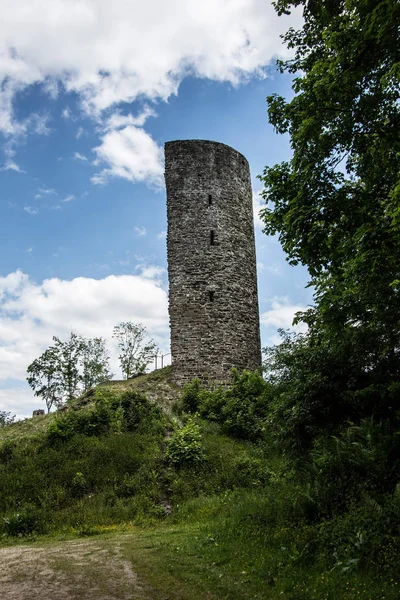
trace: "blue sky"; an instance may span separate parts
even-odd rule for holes
[[[164,5],[160,0],[150,0],[147,9],[134,0],[129,4],[116,0],[111,14],[106,0],[60,0],[56,5],[49,0],[19,0],[19,11],[10,0],[6,0],[5,23],[0,28],[0,80],[1,197],[0,214],[0,408],[23,416],[39,405],[24,380],[27,365],[51,343],[52,334],[67,337],[72,328],[86,336],[101,335],[110,339],[113,325],[125,319],[143,323],[165,353],[169,348],[166,261],[166,201],[163,183],[163,143],[175,139],[209,139],[229,144],[244,154],[250,162],[256,214],[261,202],[256,193],[262,188],[257,178],[265,166],[290,158],[289,139],[275,134],[268,123],[265,97],[270,93],[291,94],[291,78],[275,72],[275,58],[288,55],[278,36],[290,24],[299,24],[298,14],[279,21],[268,3],[258,0],[206,0],[200,8],[193,0],[174,2],[176,15],[162,14]],[[262,340],[264,346],[277,341],[277,327],[289,327],[294,313],[312,301],[311,291],[305,288],[309,276],[303,268],[288,266],[277,239],[264,236],[260,221],[255,216]],[[114,373],[119,372],[111,341]]]

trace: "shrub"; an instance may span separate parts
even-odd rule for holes
[[[0,462],[7,463],[11,460],[14,454],[16,446],[16,444],[14,441],[10,441],[8,440],[3,443],[0,447]]]
[[[73,478],[71,484],[71,495],[74,497],[79,498],[83,496],[88,490],[88,484],[85,477],[83,473],[78,471]]]
[[[400,440],[396,430],[392,430],[388,422],[375,422],[372,417],[361,421],[360,425],[352,425],[344,428],[336,436],[322,437],[316,441],[310,455],[310,462],[305,474],[309,481],[309,497],[318,509],[318,513],[325,516],[337,513],[360,499],[365,494],[387,493],[393,491],[400,476]]]
[[[43,514],[37,509],[34,507],[28,506],[20,511],[12,513],[8,516],[3,518],[3,526],[5,534],[12,537],[21,536],[27,536],[36,533],[45,533],[47,529]]]
[[[125,474],[123,478],[121,483],[116,485],[116,489],[115,492],[118,497],[130,497],[135,495],[137,491],[138,486],[137,484],[136,477],[128,474]]]
[[[183,411],[190,413],[195,413],[198,409],[202,390],[200,381],[197,377],[189,383],[184,386],[183,392],[180,401],[180,406]]]
[[[134,391],[128,391],[120,396],[113,396],[106,393],[99,393],[94,407],[89,410],[70,411],[61,417],[53,421],[48,427],[47,432],[50,443],[69,440],[76,434],[82,434],[86,436],[101,436],[113,431],[117,433],[135,431],[139,429],[153,431],[162,428],[162,414],[159,408],[151,404],[145,396]]]
[[[254,440],[262,438],[265,430],[265,420],[270,409],[270,405],[273,392],[273,387],[271,383],[265,381],[259,372],[244,371],[240,374],[235,368],[232,372],[233,382],[231,387],[227,389],[219,388],[212,391],[202,390],[199,380],[195,380],[186,386],[181,401],[181,409],[191,412],[199,412],[201,416],[208,420],[218,422],[227,434],[241,439]]]
[[[124,429],[127,431],[134,431],[140,428],[141,430],[156,429],[162,426],[162,413],[160,408],[150,403],[146,397],[138,392],[132,391],[124,392],[119,400],[119,405],[122,409],[124,422]]]
[[[49,442],[54,443],[71,439],[75,434],[82,434],[88,436],[98,436],[107,433],[110,429],[111,415],[105,406],[97,406],[89,411],[70,411],[64,416],[55,420],[49,424],[47,431]]]
[[[179,467],[193,466],[200,463],[205,459],[205,455],[202,443],[200,428],[197,424],[190,420],[187,424],[175,433],[168,443],[168,444],[165,454],[165,458],[171,465]]]

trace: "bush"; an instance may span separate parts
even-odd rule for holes
[[[364,494],[373,494],[392,493],[400,477],[400,440],[397,430],[392,430],[388,422],[375,422],[373,418],[361,420],[360,425],[352,425],[345,428],[336,436],[322,437],[316,441],[310,455],[310,461],[305,471],[305,478],[309,481],[307,494],[321,516],[330,516],[344,510],[354,503],[359,502]]]
[[[200,428],[197,424],[190,420],[186,425],[175,433],[168,443],[164,458],[173,466],[182,467],[193,466],[200,463],[205,459],[205,455],[202,443]]]
[[[147,430],[160,430],[162,427],[162,412],[160,408],[150,403],[148,399],[143,395],[134,391],[127,391],[119,398],[119,405],[122,409],[124,426],[124,431]],[[113,406],[116,410],[115,402]]]
[[[15,512],[4,518],[3,519],[3,526],[5,534],[13,537],[44,533],[48,530],[42,513],[34,507],[29,506],[19,512]]]
[[[113,396],[104,392],[99,393],[94,407],[88,410],[70,411],[52,422],[48,427],[47,432],[50,443],[69,440],[75,435],[80,434],[87,436],[102,436],[112,431],[119,433],[140,430],[162,431],[162,414],[160,409],[150,403],[146,397],[136,391],[128,391],[120,396]]]
[[[100,405],[88,411],[69,411],[66,415],[51,422],[47,430],[48,438],[50,443],[54,443],[71,439],[75,434],[82,434],[88,436],[97,436],[105,434],[109,432],[111,423],[111,415],[109,410],[105,407]]]
[[[71,484],[71,495],[74,497],[79,498],[83,496],[88,490],[88,484],[85,477],[82,472],[77,471],[73,478]]]
[[[190,412],[197,412],[207,420],[218,422],[225,433],[239,439],[256,440],[264,437],[265,429],[265,421],[269,411],[273,392],[273,385],[265,381],[259,372],[244,371],[240,374],[235,368],[232,372],[233,382],[231,387],[227,389],[219,388],[212,391],[202,389],[199,380],[196,379],[185,387],[181,400],[181,409]]]
[[[190,413],[194,413],[198,411],[202,390],[200,381],[197,377],[189,383],[184,386],[183,392],[180,401],[180,408],[184,411]]]

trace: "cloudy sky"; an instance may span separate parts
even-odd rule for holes
[[[258,174],[267,166],[290,157],[289,140],[275,134],[268,124],[265,97],[271,93],[292,94],[290,77],[276,73],[275,58],[288,56],[279,36],[290,26],[300,25],[300,14],[278,18],[268,0],[45,0],[2,0],[0,27],[0,170],[1,190],[0,213],[0,408],[22,416],[41,406],[25,382],[27,365],[51,343],[53,334],[66,338],[72,329],[86,336],[111,336],[113,325],[124,320],[142,322],[165,353],[169,351],[166,262],[166,209],[163,176],[163,143],[175,139],[213,139],[233,146],[247,157],[251,166],[256,214],[260,206]],[[263,346],[277,341],[277,327],[290,327],[293,314],[311,302],[311,291],[305,288],[308,278],[305,269],[289,267],[276,239],[265,236],[255,215]],[[114,372],[120,376],[114,360]]]

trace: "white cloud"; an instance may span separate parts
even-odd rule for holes
[[[35,215],[39,213],[39,209],[37,207],[29,206],[29,205],[24,207],[24,211],[31,215]]]
[[[148,182],[158,187],[163,186],[163,150],[156,143],[149,134],[141,128],[130,125],[123,129],[109,131],[103,136],[101,145],[93,149],[97,156],[96,164],[106,164],[105,168],[91,178],[93,184],[105,184],[109,178],[120,177],[135,182]]]
[[[141,227],[135,226],[134,229],[136,235],[140,237],[142,237],[146,235],[147,233],[147,231],[145,227]]]
[[[157,239],[162,240],[166,239],[167,235],[167,231],[162,231],[157,234]]]
[[[78,152],[75,152],[73,158],[77,160],[84,161],[88,161],[87,157],[83,155]]]
[[[276,331],[281,328],[291,330],[299,333],[307,331],[307,327],[303,322],[293,326],[293,320],[297,312],[303,311],[307,310],[307,306],[292,303],[288,297],[274,297],[271,302],[271,308],[261,314],[260,321],[263,326],[267,328],[267,343],[277,343],[280,338],[276,335]]]
[[[5,163],[0,169],[0,171],[6,171],[10,170],[23,174],[27,173],[15,162],[15,161],[11,159],[7,159]]]
[[[38,191],[42,194],[57,195],[57,193],[55,189],[43,187],[43,188],[38,189],[40,190]]]
[[[162,270],[158,267],[149,267],[137,275],[109,276],[99,280],[81,277],[69,281],[57,279],[49,279],[37,284],[21,271],[12,272],[6,277],[0,277],[0,382],[9,379],[25,381],[27,366],[51,344],[53,334],[66,339],[72,329],[88,337],[102,336],[110,339],[113,327],[121,321],[131,321],[144,324],[147,328],[149,336],[153,337],[163,346],[164,352],[168,350],[168,335],[167,294],[159,280]],[[3,410],[15,410],[12,403],[7,404],[7,395],[10,390],[1,390],[0,395],[0,406],[4,406]],[[113,352],[113,373],[119,373],[115,352]],[[25,409],[22,414],[29,414],[31,407]],[[18,395],[18,391],[12,391],[10,395]]]
[[[39,135],[49,135],[51,131],[47,124],[49,119],[48,115],[41,115],[35,113],[35,114],[31,115],[26,122],[28,131]]]
[[[164,268],[157,266],[154,265],[150,265],[146,267],[138,267],[141,268],[141,276],[145,278],[146,279],[150,279],[159,280],[164,274],[166,272]]]
[[[79,127],[77,131],[75,137],[77,138],[75,139],[80,139],[80,138],[83,134],[84,133],[84,129],[81,127]]]
[[[120,129],[126,127],[130,125],[141,127],[143,126],[148,118],[157,116],[157,114],[152,108],[147,105],[145,105],[142,111],[135,117],[131,114],[124,115],[117,111],[108,118],[104,126],[105,130],[109,130]]]
[[[71,194],[67,195],[63,200],[63,202],[69,202],[75,200],[75,195]]]
[[[74,119],[74,118],[71,111],[69,107],[65,107],[62,112],[61,115],[63,119],[68,120]]]
[[[17,270],[4,277],[0,277],[0,301],[3,301],[7,295],[18,295],[21,291],[28,283],[29,277],[21,271]]]
[[[299,26],[300,12],[291,17],[277,17],[271,3],[257,0],[175,0],[173,6],[162,0],[112,0],[3,0],[0,27],[0,80],[2,84],[0,98],[0,130],[9,134],[25,133],[29,126],[28,122],[18,123],[13,112],[13,102],[16,95],[30,85],[42,84],[44,92],[54,97],[60,89],[78,94],[83,109],[90,114],[99,116],[104,110],[121,103],[146,98],[150,101],[165,100],[176,91],[183,78],[189,74],[218,81],[225,81],[236,84],[253,75],[261,74],[264,66],[273,58],[288,55],[279,36],[290,25]]]
[[[3,410],[9,412],[17,417],[17,420],[32,416],[33,409],[43,408],[46,410],[43,402],[38,398],[34,397],[32,390],[29,388],[28,384],[24,385],[24,386],[5,389],[0,389],[0,411]]]

